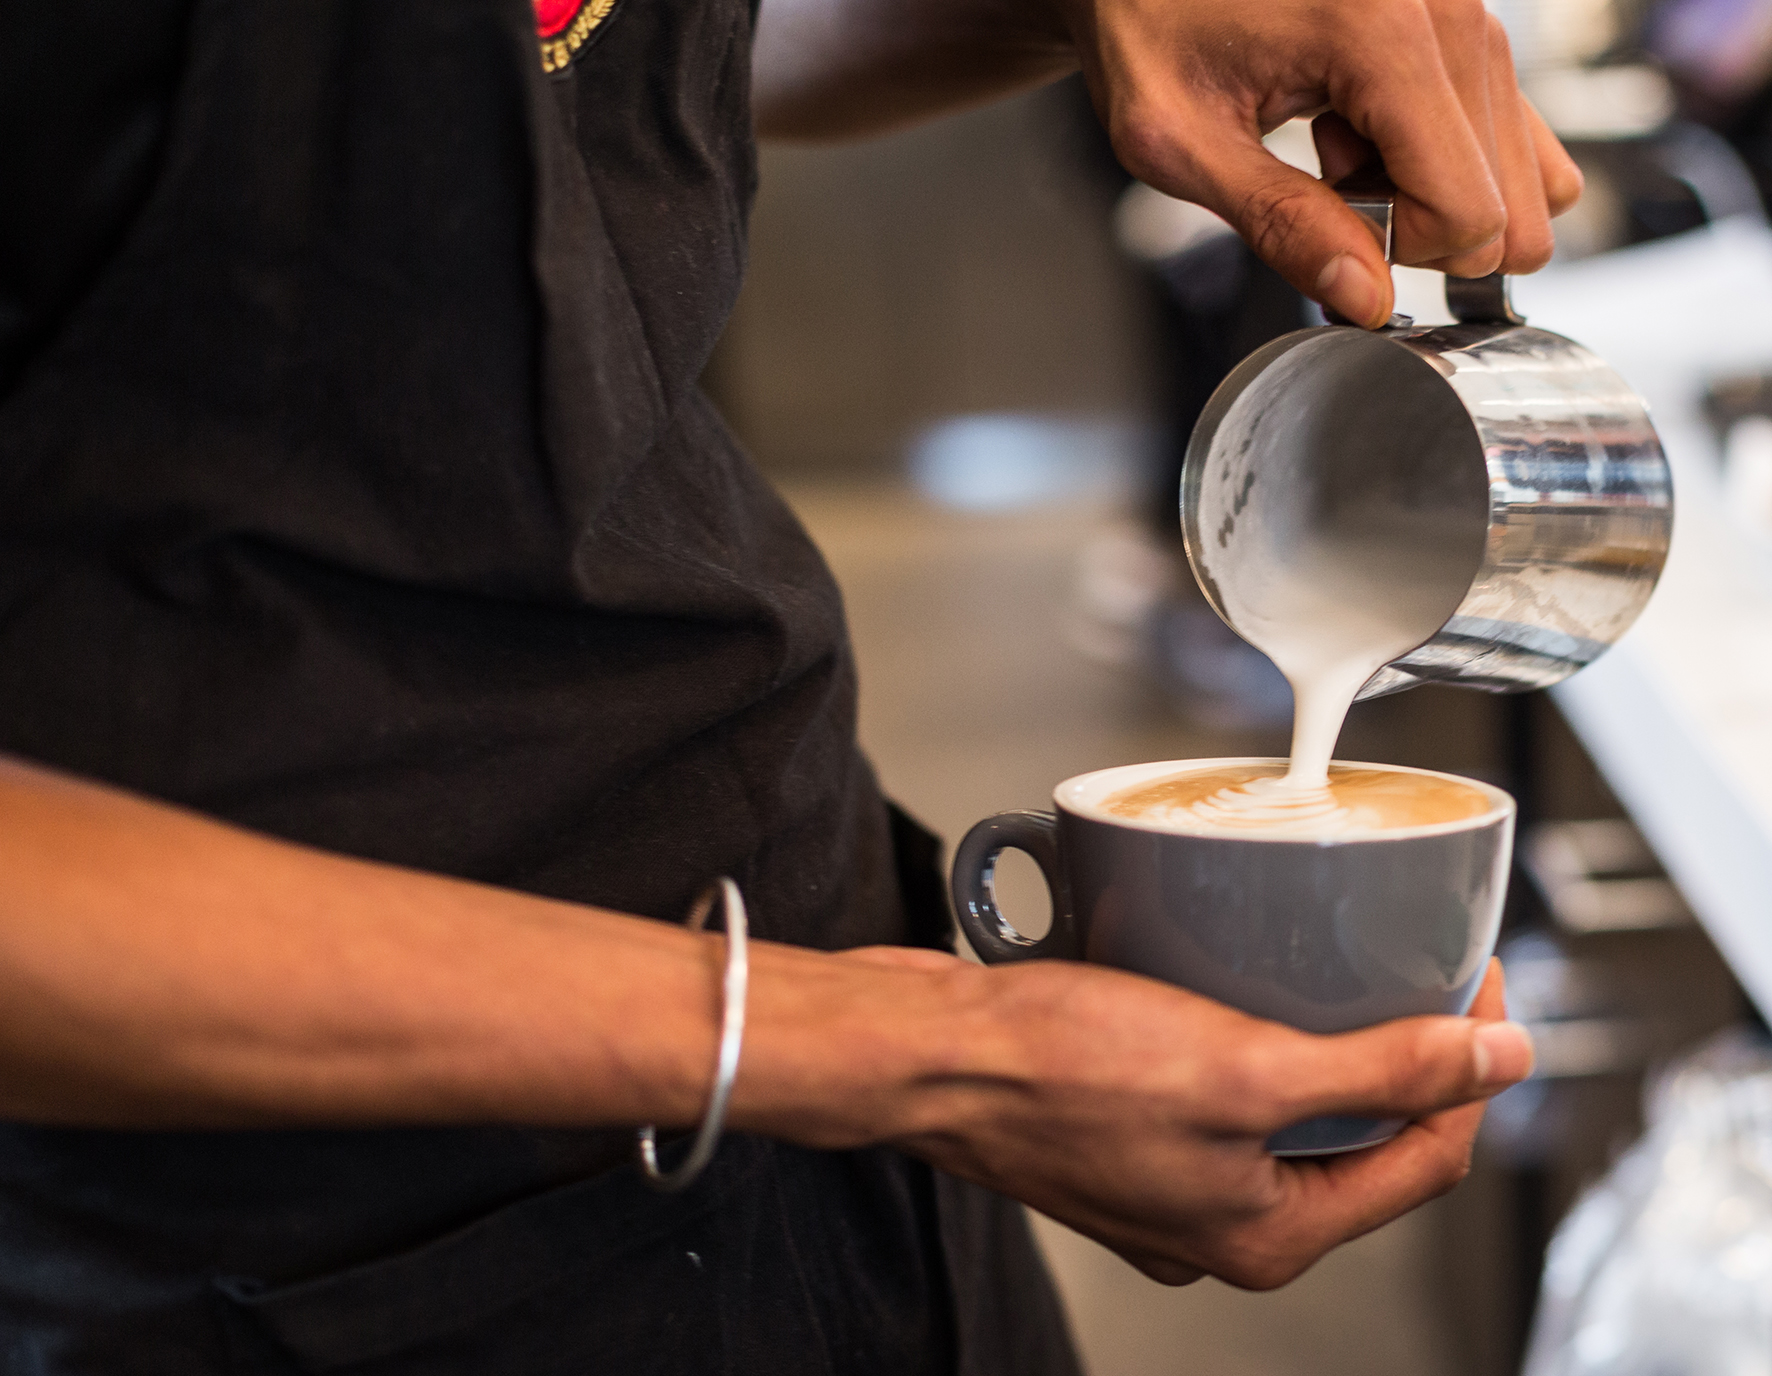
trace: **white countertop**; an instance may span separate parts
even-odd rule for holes
[[[1705,386],[1718,377],[1772,369],[1772,232],[1757,223],[1735,221],[1519,280],[1514,297],[1532,324],[1570,336],[1599,353],[1647,400],[1674,472],[1676,517],[1672,549],[1661,584],[1636,626],[1602,659],[1553,690],[1559,706],[1761,1011],[1772,1016],[1772,541],[1761,547],[1725,510],[1715,441],[1699,410]]]

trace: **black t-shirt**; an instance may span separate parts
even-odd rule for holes
[[[191,0],[143,0],[127,5],[100,5],[81,0],[46,5],[32,0],[0,0],[0,227],[0,398],[5,396],[32,353],[41,348],[119,244],[152,184],[182,66]]]
[[[546,0],[544,34],[526,0],[243,0],[154,1],[114,14],[0,10],[1,133],[0,196],[27,187],[0,240],[0,749],[322,847],[675,921],[714,874],[738,878],[758,936],[830,948],[879,941],[940,941],[942,915],[898,875],[888,815],[853,741],[854,680],[836,589],[802,530],[736,447],[695,384],[738,288],[755,169],[748,114],[750,12],[741,0]],[[667,1201],[610,1164],[625,1135],[484,1127],[405,1131],[118,1134],[0,1125],[0,1355],[44,1373],[257,1370],[676,1372],[716,1363],[731,1373],[950,1371],[954,1292],[966,1372],[1070,1370],[1055,1310],[1013,1211],[886,1151],[824,1155],[734,1136],[695,1189]],[[109,26],[89,50],[65,48],[74,21]],[[988,1310],[1000,1339],[966,1339]]]
[[[711,874],[729,870],[754,889],[761,935],[833,947],[900,934],[883,811],[852,742],[853,680],[837,594],[817,554],[695,387],[739,284],[755,165],[748,130],[747,7],[622,0],[561,72],[540,79],[508,3],[435,7],[200,5],[177,61],[136,33],[135,95],[64,152],[20,153],[21,177],[46,160],[65,170],[15,223],[18,367],[0,403],[0,607],[0,747],[324,847],[674,919]]]

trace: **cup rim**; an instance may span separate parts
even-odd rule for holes
[[[1316,838],[1270,834],[1254,831],[1244,834],[1207,830],[1190,830],[1106,813],[1099,808],[1099,797],[1118,789],[1179,774],[1255,764],[1288,765],[1287,757],[1226,757],[1152,762],[1108,767],[1068,778],[1053,788],[1053,802],[1061,811],[1084,820],[1162,835],[1218,841],[1319,846],[1362,844],[1455,834],[1512,818],[1517,812],[1517,802],[1504,790],[1478,779],[1442,771],[1402,765],[1333,759],[1332,766],[1409,773],[1451,780],[1476,789],[1491,799],[1490,809],[1474,817],[1354,835]]]

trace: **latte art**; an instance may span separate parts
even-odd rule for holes
[[[1325,787],[1299,787],[1280,764],[1247,764],[1187,772],[1120,790],[1099,805],[1112,815],[1185,832],[1325,840],[1477,818],[1492,810],[1494,803],[1481,789],[1446,776],[1339,765],[1330,766]]]
[[[1330,787],[1301,787],[1280,776],[1253,778],[1240,785],[1228,785],[1187,805],[1187,818],[1214,827],[1271,831],[1292,826],[1307,828],[1314,834],[1336,835],[1357,823],[1352,809],[1341,804]]]

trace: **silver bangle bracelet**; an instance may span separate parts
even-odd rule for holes
[[[655,1126],[638,1128],[638,1154],[644,1180],[659,1192],[678,1192],[692,1183],[716,1153],[738,1067],[744,1031],[748,977],[747,916],[740,890],[731,878],[720,878],[698,897],[686,924],[690,932],[703,929],[717,898],[721,899],[727,943],[721,1027],[716,1073],[707,1110],[687,1158],[671,1172],[661,1171],[658,1165]]]

